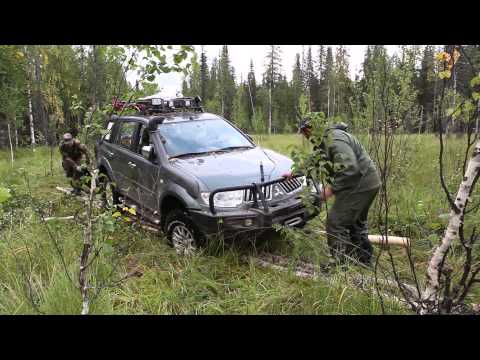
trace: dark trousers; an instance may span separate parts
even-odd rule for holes
[[[88,171],[86,171],[80,172],[76,170],[76,166],[81,166],[80,159],[78,160],[74,160],[74,163],[73,163],[69,161],[64,161],[62,162],[62,166],[64,169],[66,177],[71,178],[72,178],[71,182],[70,182],[73,189],[77,190],[81,190],[82,183],[81,178],[84,176],[89,175]],[[89,182],[87,185],[89,186]]]
[[[378,192],[379,188],[359,193],[352,193],[348,192],[335,194],[335,201],[328,214],[327,223],[327,239],[331,254],[338,262],[343,263],[347,261],[358,261],[362,263],[369,263],[372,257],[373,249],[368,239],[368,224],[367,220],[369,210]]]

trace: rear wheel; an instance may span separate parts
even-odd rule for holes
[[[180,209],[175,209],[167,214],[164,227],[164,232],[170,245],[172,245],[179,255],[190,255],[196,252],[199,246],[202,242],[203,236],[184,211]]]

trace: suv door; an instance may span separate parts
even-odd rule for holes
[[[144,207],[153,212],[154,211],[159,210],[158,197],[157,195],[163,185],[163,181],[161,177],[161,170],[157,160],[155,151],[150,159],[146,159],[142,154],[142,146],[154,146],[148,129],[143,123],[140,127],[135,148],[135,155],[132,156],[136,165],[132,182],[134,189],[133,193],[134,199],[140,206]]]
[[[136,165],[132,157],[133,153],[132,149],[135,143],[135,138],[139,127],[139,123],[135,121],[124,120],[119,123],[115,138],[111,145],[110,150],[110,162],[117,187],[120,190],[121,194],[131,197],[133,196],[132,180],[135,175],[135,169]]]

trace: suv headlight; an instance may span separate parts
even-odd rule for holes
[[[244,199],[244,190],[238,190],[236,191],[221,192],[214,195],[214,205],[220,207],[224,207],[231,208],[236,207],[242,203]],[[210,194],[209,192],[205,192],[200,194],[205,204],[209,205],[209,200]]]

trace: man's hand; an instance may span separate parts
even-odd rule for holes
[[[333,192],[332,188],[329,186],[325,186],[320,192],[320,198],[322,201],[326,201],[327,200],[334,195]]]

